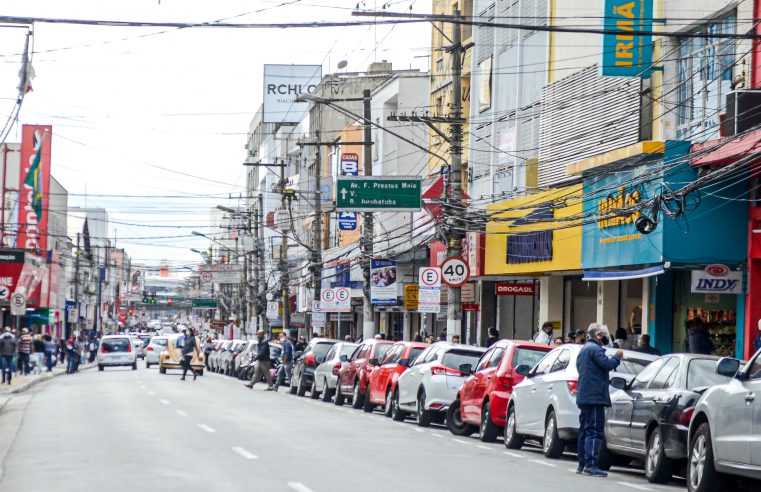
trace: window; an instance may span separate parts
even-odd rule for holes
[[[410,352],[409,357],[408,355],[408,360],[412,362],[416,361],[418,357],[425,349],[419,348],[413,348]]]
[[[678,42],[677,131],[677,139],[703,141],[718,137],[719,114],[725,111],[725,96],[731,91],[732,75],[732,66],[735,62],[734,42],[730,39],[719,39],[712,36],[716,34],[734,34],[736,30],[736,15],[734,12],[719,19],[714,20],[695,29],[691,33],[704,35],[704,37],[680,38]]]
[[[657,373],[666,361],[668,359],[659,359],[649,365],[643,370],[637,376],[634,380],[631,387],[632,390],[639,389],[641,390],[647,387],[647,386],[650,381]]]
[[[424,361],[426,363],[432,362],[438,360],[440,351],[441,351],[439,347],[432,349],[430,353],[428,354],[427,355]]]
[[[686,385],[688,390],[696,390],[694,389],[709,387],[729,382],[732,378],[720,375],[716,373],[716,365],[717,361],[712,359],[695,359],[689,362],[687,377],[687,383]],[[758,373],[761,368],[760,364],[754,364],[757,373],[756,378],[759,377]]]
[[[400,346],[396,346],[392,350],[388,350],[388,352],[381,358],[380,363],[381,365],[391,363],[395,363],[398,359],[404,347]]]
[[[567,368],[568,364],[570,360],[570,350],[562,350],[559,354],[556,360],[553,364],[549,372],[561,371]]]
[[[535,375],[542,375],[550,372],[550,369],[557,358],[559,351],[552,351],[539,362],[535,367],[532,372]]]
[[[501,362],[503,356],[506,350],[502,347],[500,347],[495,350],[494,355],[491,357],[488,368],[495,368],[499,366]]]
[[[348,357],[352,355],[353,351],[356,349],[356,345],[350,344],[348,345],[344,345],[341,350],[341,354],[339,355],[343,356],[344,355]]]
[[[317,357],[324,357],[327,352],[332,348],[333,344],[331,343],[318,343],[313,347],[312,352]]]
[[[648,388],[651,389],[668,389],[670,386],[669,382],[676,373],[678,373],[678,368],[680,363],[679,358],[673,357],[668,359],[661,369],[653,379]]]
[[[327,361],[332,360],[335,356],[336,348],[335,344],[327,354],[326,353],[325,360]]]
[[[433,350],[435,350],[434,346],[430,346],[428,347],[422,351],[415,360],[413,365],[419,365],[425,363],[425,361]]]
[[[445,367],[459,371],[460,366],[463,364],[470,364],[472,366],[476,364],[482,352],[470,350],[455,349],[448,351],[444,354],[441,362]]]
[[[381,359],[387,352],[392,346],[392,344],[375,344],[374,358]],[[372,346],[369,346],[370,350],[368,350],[367,357],[369,357],[372,350]]]
[[[526,365],[533,368],[548,352],[534,349],[522,348],[516,349],[513,358],[512,365],[513,369],[520,365]]]
[[[101,350],[107,353],[121,352],[125,352],[130,351],[130,340],[127,338],[115,338],[113,339],[104,339],[102,342],[102,348]]]
[[[488,366],[488,363],[493,353],[495,352],[496,348],[491,348],[484,354],[478,362],[477,366],[475,368],[474,372],[480,371],[481,370]]]

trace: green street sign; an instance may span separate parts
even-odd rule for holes
[[[212,298],[195,298],[191,300],[192,304],[192,308],[197,309],[217,309],[217,300]]]
[[[336,187],[336,210],[354,211],[361,212],[394,211],[404,212],[417,211],[421,210],[421,178],[416,176],[338,176]]]

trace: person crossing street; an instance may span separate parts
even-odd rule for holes
[[[271,364],[271,360],[269,343],[265,336],[263,329],[256,332],[258,343],[256,353],[256,367],[250,383],[245,385],[248,389],[253,389],[254,385],[264,376],[268,385],[267,391],[271,391],[274,390],[272,376],[270,372]]]
[[[188,371],[192,372],[194,382],[197,378],[197,374],[192,368],[191,364],[194,354],[198,354],[198,348],[192,327],[185,330],[184,342],[182,346],[182,359],[181,363],[183,371],[181,380],[185,380]]]
[[[278,370],[274,390],[278,391],[279,386],[283,383],[285,379],[290,380],[292,376],[293,362],[294,347],[285,333],[280,333],[279,340],[282,346],[282,362]]]

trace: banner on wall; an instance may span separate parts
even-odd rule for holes
[[[604,28],[607,33],[603,35],[603,44],[601,70],[601,76],[617,76],[649,78],[652,68],[652,56],[653,46],[651,34],[635,35],[630,33],[638,31],[652,32],[653,0],[604,0]]]
[[[23,125],[22,130],[21,157],[21,165],[19,175],[18,210],[18,233],[16,247],[27,250],[36,250],[47,252],[47,237],[49,190],[50,186],[52,126]]]
[[[693,270],[691,273],[691,292],[695,293],[718,294],[742,294],[742,272],[730,270],[726,265],[718,264],[708,265],[704,270]]]
[[[371,275],[370,279],[371,295],[371,302],[375,305],[397,305],[397,269],[396,262],[392,260],[371,259]]]

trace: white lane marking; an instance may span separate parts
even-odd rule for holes
[[[649,491],[654,490],[654,489],[647,487],[630,483],[619,481],[618,484],[632,488],[639,490]]]
[[[151,391],[150,391],[147,393],[151,396],[155,396],[156,393]]]
[[[470,442],[458,439],[454,439],[453,437],[452,441],[455,442],[463,444],[471,444]]]
[[[417,427],[413,427],[414,431],[419,432],[426,432],[422,429]]]
[[[215,431],[214,429],[209,426],[205,424],[198,424],[198,427],[202,430],[209,433],[214,433]]]
[[[577,469],[578,468],[570,468],[566,470],[573,473],[576,473]]]
[[[548,462],[544,460],[529,460],[532,462],[546,466],[551,467],[556,467],[556,465]]]
[[[504,454],[516,458],[524,458],[524,456],[520,454],[504,451]]]
[[[396,425],[401,426],[405,426],[405,428],[407,424],[403,423],[405,422],[392,422]]]
[[[184,417],[188,417],[188,413],[182,410],[176,410],[176,412],[179,416]]]
[[[168,400],[164,399],[160,399],[160,402],[163,404],[168,405],[171,403]]]
[[[256,460],[257,456],[249,452],[245,449],[241,447],[237,446],[231,448],[234,452],[238,454],[244,458],[250,460]]]
[[[430,431],[431,435],[434,437],[440,438],[444,438],[445,436],[436,433],[432,431]]]
[[[480,449],[488,450],[492,450],[495,449],[487,446],[480,445],[475,446]]]
[[[313,492],[311,489],[300,483],[294,482],[289,482],[287,485],[294,490],[298,492]]]

